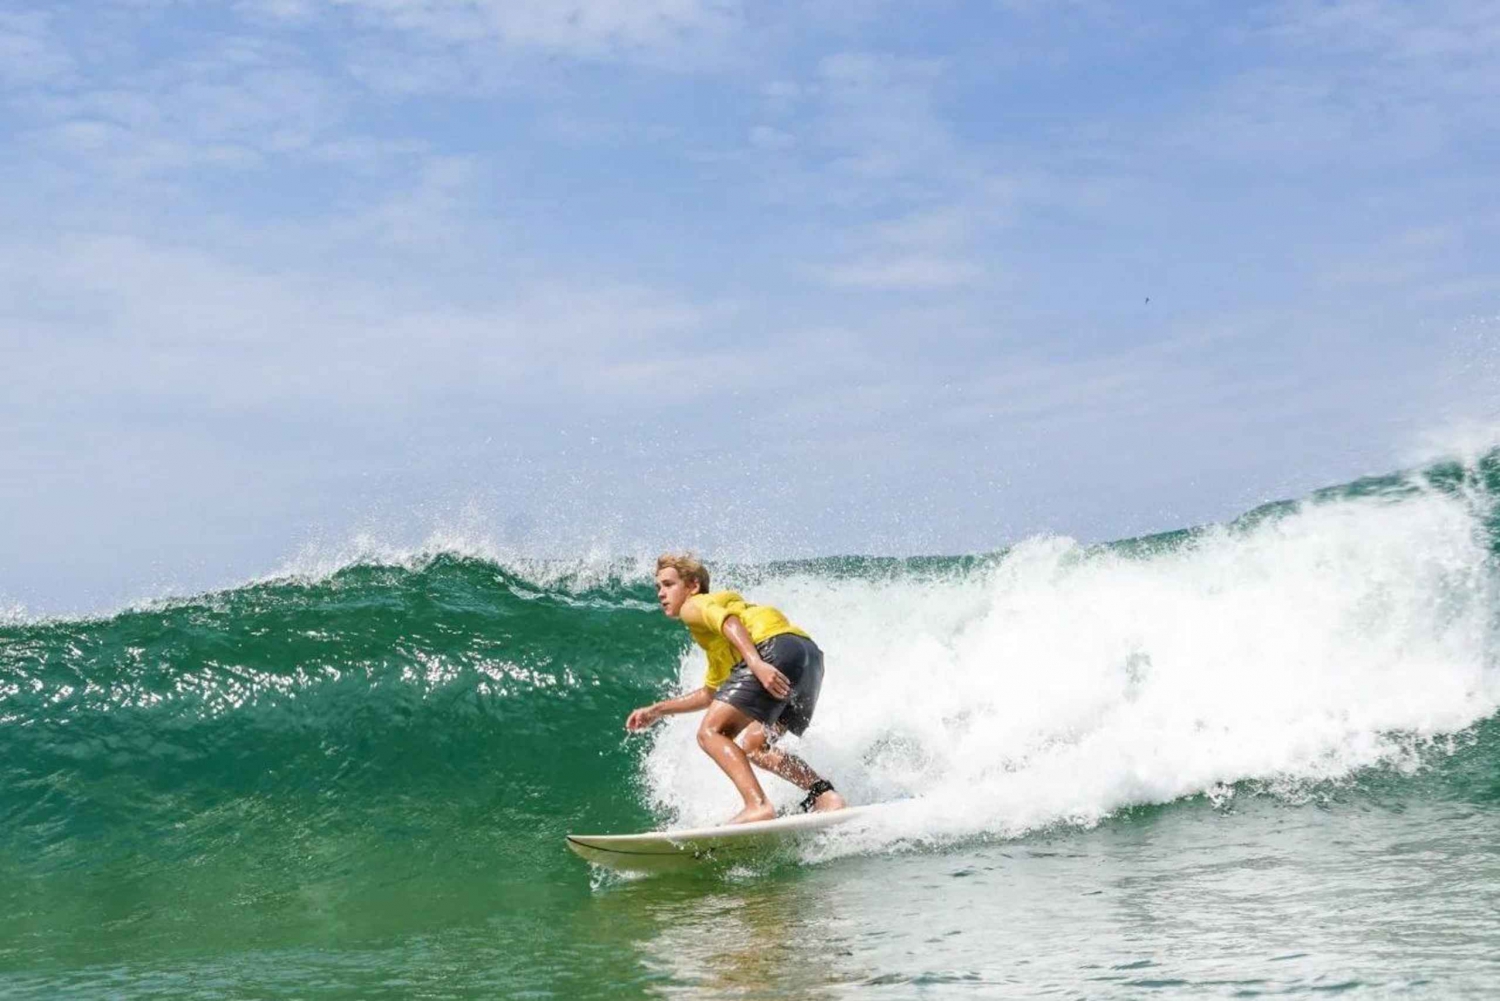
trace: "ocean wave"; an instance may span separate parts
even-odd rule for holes
[[[1415,474],[1373,478],[1259,510],[1230,524],[1092,548],[1065,538],[1033,538],[1009,550],[1000,562],[921,582],[842,580],[793,574],[760,585],[754,596],[789,610],[825,647],[830,659],[817,721],[800,747],[859,802],[902,800],[881,828],[844,835],[863,848],[904,841],[1014,835],[1059,823],[1092,824],[1123,808],[1213,794],[1250,782],[1285,795],[1372,769],[1413,769],[1441,740],[1493,715],[1500,702],[1496,657],[1497,598],[1493,517],[1497,464],[1493,452],[1479,465],[1439,464]],[[691,721],[674,721],[644,765],[657,808],[687,823],[707,822],[733,808],[733,792],[691,743]],[[694,684],[699,667],[688,657],[680,681]],[[771,779],[780,802],[796,795]]]
[[[1453,776],[1445,790],[1492,796],[1484,770],[1462,762],[1500,760],[1492,719],[1500,700],[1496,655],[1499,452],[1468,462],[1439,462],[1415,473],[1372,478],[1256,510],[1230,523],[1089,547],[1065,538],[1030,538],[1000,553],[923,559],[841,558],[717,568],[716,581],[781,607],[824,646],[830,665],[816,721],[799,748],[858,802],[902,801],[882,822],[840,835],[847,850],[1014,834],[1058,824],[1089,824],[1131,807],[1245,790],[1287,797],[1380,774],[1428,791],[1432,774]],[[734,810],[733,791],[695,745],[692,719],[675,718],[644,739],[620,729],[629,708],[701,680],[701,657],[654,605],[648,560],[521,561],[471,539],[435,538],[414,549],[361,544],[308,554],[263,580],[203,595],[162,600],[91,619],[0,620],[0,840],[43,848],[112,831],[169,831],[188,816],[246,809],[308,826],[362,824],[381,830],[416,812],[544,841],[572,825],[614,830],[670,821],[710,822]],[[799,793],[769,778],[770,792],[785,805]]]

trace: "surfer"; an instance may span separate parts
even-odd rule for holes
[[[752,763],[807,791],[801,809],[823,812],[843,808],[846,804],[835,788],[798,757],[776,747],[777,741],[788,729],[800,736],[811,721],[822,680],[824,655],[811,638],[774,607],[750,604],[734,591],[709,592],[709,571],[693,556],[666,554],[657,561],[656,584],[659,604],[666,616],[680,619],[707,655],[708,669],[701,689],[634,710],[625,721],[628,731],[642,730],[664,716],[707,710],[696,734],[699,745],[729,777],[744,800],[744,808],[729,822],[736,823],[773,819],[775,811],[751,768]]]

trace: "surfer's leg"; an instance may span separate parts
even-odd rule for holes
[[[768,739],[766,728],[762,724],[753,723],[743,731],[741,742],[751,763],[804,790],[811,790],[816,784],[823,783],[827,786],[815,799],[814,809],[820,812],[839,809],[846,805],[842,797],[814,770],[800,757],[781,750]],[[785,726],[777,726],[777,736],[785,732]]]
[[[745,752],[734,739],[752,722],[752,718],[732,705],[724,702],[713,702],[706,712],[697,733],[697,739],[700,746],[729,777],[744,800],[744,809],[729,821],[733,823],[774,819],[775,810],[755,776]]]
[[[809,792],[803,810],[829,811],[842,808],[847,804],[830,783],[825,780],[802,759],[779,748],[776,741],[789,729],[800,736],[809,726],[818,700],[823,674],[823,656],[821,650],[809,639],[791,633],[774,638],[762,647],[763,656],[793,681],[793,691],[788,699],[773,706],[759,722],[747,728],[741,739],[749,758],[754,764]]]
[[[752,764],[775,775],[805,790],[820,779],[816,772],[797,756],[780,750],[769,742],[765,727],[758,723],[752,723],[745,731],[740,742]]]

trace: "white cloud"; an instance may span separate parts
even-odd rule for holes
[[[787,149],[794,145],[796,141],[795,136],[789,132],[763,125],[756,125],[750,131],[749,137],[751,145],[759,149],[774,150]]]
[[[823,109],[820,140],[834,157],[834,166],[865,189],[897,180],[941,182],[960,165],[960,152],[952,133],[932,107],[932,91],[942,72],[941,64],[932,60],[915,60],[875,54],[846,52],[824,58],[819,66],[818,93]]]
[[[1240,46],[1258,56],[1254,65],[1208,93],[1199,113],[1184,121],[1180,141],[1202,155],[1287,167],[1354,161],[1370,163],[1428,158],[1474,131],[1492,130],[1494,96],[1500,93],[1500,63],[1492,56],[1500,47],[1500,5],[1491,0],[1443,0],[1418,7],[1389,0],[1334,0],[1328,3],[1282,3],[1261,12],[1255,30],[1230,29]]]
[[[817,180],[807,187],[831,204],[862,210],[863,219],[825,231],[823,259],[809,262],[806,272],[834,287],[917,292],[952,289],[975,282],[988,271],[977,246],[1005,220],[1005,210],[1018,191],[958,137],[936,107],[934,93],[944,79],[941,62],[845,52],[821,60],[815,83],[808,88],[819,104],[807,143],[800,144],[799,155]]]
[[[1444,67],[1444,77],[1451,80],[1468,78],[1453,61],[1478,56],[1492,72],[1494,51],[1500,46],[1500,6],[1490,0],[1437,0],[1419,7],[1390,0],[1331,0],[1320,4],[1282,3],[1272,9],[1265,30],[1271,35],[1320,52],[1353,53],[1392,63],[1428,63]]]
[[[1463,239],[1463,228],[1457,224],[1427,225],[1398,232],[1340,261],[1331,262],[1323,274],[1323,281],[1332,286],[1374,286],[1387,289],[1427,284],[1432,278],[1445,277],[1444,266],[1451,262]]]
[[[711,44],[740,26],[744,16],[738,0],[497,0],[342,0],[340,5],[359,12],[370,27],[417,35],[439,43],[463,45],[490,44],[537,50],[584,58],[617,58],[667,51],[680,52],[685,45]]]
[[[879,223],[871,228],[872,236],[883,244],[898,248],[927,248],[952,245],[962,241],[969,235],[977,220],[953,209],[917,212],[900,218]]]
[[[56,81],[45,93],[34,93],[14,103],[32,126],[23,136],[47,153],[70,155],[85,161],[88,171],[135,177],[207,165],[243,168],[274,158],[316,156],[324,143],[345,143],[356,137],[342,134],[349,98],[323,73],[309,67],[297,49],[259,38],[227,35],[188,52],[178,52],[138,67],[103,66]]]
[[[314,0],[236,0],[233,7],[236,11],[253,18],[263,18],[273,22],[298,23],[311,20],[316,14],[317,6]]]
[[[917,212],[864,227],[848,236],[852,248],[846,261],[813,269],[813,273],[834,286],[890,291],[926,291],[950,289],[971,283],[985,274],[968,245],[977,221],[952,208]]]
[[[32,87],[55,82],[68,76],[74,69],[74,61],[54,32],[49,14],[39,11],[0,11],[0,84],[16,88]]]
[[[337,0],[322,11],[324,19],[345,37],[349,73],[365,87],[381,95],[438,95],[516,92],[544,75],[550,61],[558,58],[600,64],[620,64],[676,72],[717,69],[738,58],[736,45],[747,18],[738,0],[428,0]]]
[[[337,239],[374,239],[384,244],[422,250],[435,250],[452,244],[470,224],[465,215],[469,191],[478,173],[478,167],[471,157],[430,156],[421,159],[414,185],[394,192],[345,216],[329,221],[330,234]]]
[[[970,283],[982,275],[981,269],[970,261],[932,256],[898,255],[883,257],[858,258],[845,263],[813,270],[815,274],[834,286],[889,291],[924,291],[949,289]]]
[[[549,397],[573,410],[601,405],[617,392],[636,392],[650,374],[708,365],[709,380],[694,379],[683,386],[713,388],[714,358],[725,350],[699,342],[713,311],[658,290],[614,282],[553,279],[493,290],[483,301],[460,307],[421,293],[420,286],[392,287],[236,264],[199,249],[153,244],[128,236],[98,234],[1,248],[5,310],[0,342],[11,363],[1,367],[6,410],[35,419],[81,396],[104,408],[128,412],[137,404],[212,411],[226,408],[286,417],[328,409],[360,411],[382,424],[459,390],[479,397],[501,392],[517,406]],[[47,304],[69,303],[61,315]]]

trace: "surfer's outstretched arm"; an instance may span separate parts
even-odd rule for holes
[[[712,702],[715,690],[706,686],[681,696],[638,708],[629,714],[625,725],[627,730],[635,731],[648,727],[663,716],[694,712],[706,709]]]

